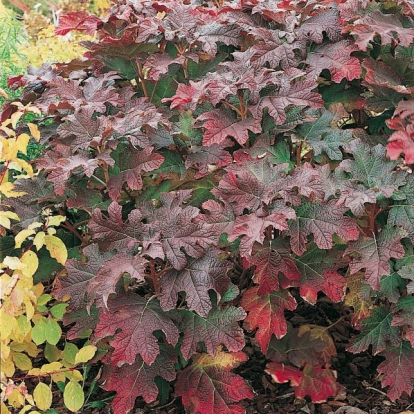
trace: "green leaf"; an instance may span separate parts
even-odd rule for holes
[[[39,345],[46,341],[46,335],[47,321],[43,318],[38,321],[37,322],[33,328],[31,334],[33,342],[37,345]]]
[[[133,64],[129,60],[118,57],[111,58],[106,56],[105,60],[106,64],[107,65],[109,69],[117,71],[119,75],[126,79],[130,80],[135,78],[137,76],[137,72]]]
[[[364,352],[371,344],[373,354],[375,355],[384,350],[388,344],[397,345],[400,343],[401,339],[399,336],[399,328],[390,325],[394,315],[384,307],[379,307],[373,309],[369,318],[361,322],[362,330],[360,334],[354,339],[352,344],[347,350],[356,353]]]
[[[400,297],[405,287],[406,283],[398,273],[394,272],[389,275],[383,277],[380,281],[380,295],[388,299],[391,303],[396,303]]]
[[[69,381],[65,387],[63,395],[65,405],[70,411],[75,412],[79,410],[83,406],[84,402],[84,393],[79,383],[73,381]]]
[[[66,309],[68,306],[68,304],[66,303],[59,303],[61,304],[54,305],[50,310],[51,314],[57,319],[60,320],[62,319]]]
[[[48,343],[52,345],[56,345],[59,341],[61,337],[62,333],[62,331],[59,325],[55,320],[51,319],[49,319],[46,324],[45,329],[45,338]]]
[[[162,193],[167,192],[171,189],[172,183],[168,180],[164,180],[166,181],[162,181],[159,185],[147,185],[146,188],[138,198],[138,201],[141,203],[147,201],[155,200],[159,200],[161,192]],[[144,188],[145,186],[145,180],[144,182]]]
[[[66,342],[65,345],[63,352],[63,355],[66,361],[71,364],[75,364],[75,357],[79,350],[77,346],[76,345],[72,343]]]
[[[164,157],[164,161],[162,165],[157,170],[153,171],[164,174],[175,173],[179,174],[180,178],[184,177],[186,171],[184,163],[182,158],[180,154],[169,150],[164,149],[159,151]]]

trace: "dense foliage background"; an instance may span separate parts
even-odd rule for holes
[[[250,343],[265,356],[265,372],[277,383],[289,383],[297,397],[320,403],[344,393],[332,364],[339,343],[330,330],[344,320],[352,324],[355,334],[350,343],[346,337],[340,345],[353,353],[370,352],[383,358],[376,369],[391,401],[412,393],[414,373],[414,247],[414,181],[409,164],[413,162],[414,14],[409,1],[254,1],[167,1],[115,2],[103,17],[81,10],[61,15],[55,33],[60,36],[81,32],[90,37],[81,44],[88,50],[82,58],[49,64],[8,79],[9,88],[23,88],[20,98],[4,105],[1,117],[1,270],[2,303],[0,311],[2,351],[2,413],[22,406],[24,413],[50,409],[55,389],[61,390],[68,411],[83,410],[97,386],[117,393],[110,403],[117,414],[131,412],[138,397],[148,403],[158,400],[164,404],[178,397],[188,413],[244,413],[243,400],[255,398],[248,374],[233,371],[250,357]],[[340,302],[344,311],[315,325],[300,315],[305,306],[333,308]],[[103,367],[102,375],[88,376],[93,367]]]

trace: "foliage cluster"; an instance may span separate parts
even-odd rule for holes
[[[62,343],[61,323],[67,304],[54,301],[49,288],[38,280],[42,278],[42,266],[46,266],[46,273],[50,268],[49,260],[63,266],[67,259],[67,249],[62,240],[58,237],[56,228],[66,221],[66,217],[59,215],[52,215],[52,210],[45,208],[37,221],[22,223],[21,230],[12,237],[7,234],[14,222],[21,222],[21,217],[14,212],[2,209],[0,215],[1,250],[0,255],[0,322],[2,327],[0,336],[1,364],[1,389],[2,393],[1,414],[10,412],[3,401],[7,401],[9,408],[21,408],[21,413],[39,413],[33,409],[48,410],[52,403],[52,384],[57,383],[62,390],[65,404],[69,410],[76,411],[81,408],[84,402],[83,388],[79,383],[84,381],[85,377],[79,370],[83,363],[92,359],[97,349],[95,345],[87,344],[79,349],[75,344],[67,342]],[[16,110],[10,118],[2,123],[0,129],[0,160],[2,167],[0,178],[0,202],[4,202],[3,197],[11,197],[27,201],[27,193],[16,188],[13,180],[18,179],[27,187],[34,185],[36,180],[34,171],[27,158],[30,154],[30,139],[37,143],[40,139],[40,133],[35,123],[24,121],[34,115],[40,115],[39,109],[33,106],[15,103]],[[31,391],[26,384],[32,378],[36,378],[37,384]],[[37,357],[46,362],[40,367],[34,367],[34,361]]]
[[[41,154],[33,161],[39,172],[28,187],[26,178],[15,177],[14,190],[25,196],[6,195],[3,217],[21,220],[4,231],[20,258],[39,243],[60,261],[46,241],[58,234],[67,249],[80,254],[67,260],[55,279],[53,293],[57,301],[71,297],[62,319],[67,328],[66,340],[87,340],[101,352],[103,389],[117,392],[112,404],[116,414],[128,414],[139,396],[147,402],[179,396],[188,413],[243,413],[242,399],[254,398],[250,384],[232,370],[248,359],[243,350],[248,333],[268,360],[266,371],[277,383],[290,382],[297,396],[321,403],[341,390],[331,365],[337,350],[326,326],[288,324],[285,315],[296,310],[299,302],[342,302],[353,309],[352,322],[360,332],[347,348],[353,353],[369,351],[384,358],[378,368],[391,401],[413,391],[414,368],[414,246],[414,179],[406,163],[413,163],[414,15],[408,2],[280,0],[211,1],[187,2],[171,0],[133,2],[118,0],[104,18],[77,11],[61,16],[56,35],[77,31],[96,36],[96,42],[85,42],[87,59],[44,66],[9,81],[25,87],[20,103],[34,102],[44,115],[35,121],[41,133]],[[14,117],[16,106],[5,106],[2,119]],[[48,232],[50,219],[59,230]]]

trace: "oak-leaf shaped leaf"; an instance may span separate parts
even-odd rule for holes
[[[253,281],[259,285],[258,295],[274,292],[280,289],[279,273],[283,274],[287,280],[296,280],[300,277],[300,273],[293,260],[290,248],[283,243],[282,239],[278,238],[273,240],[267,241],[262,245],[258,243],[254,243],[251,255],[247,256],[243,259],[243,266],[248,267],[255,266]]]
[[[399,227],[395,227],[385,226],[378,235],[375,235],[371,238],[365,237],[361,237],[355,242],[350,243],[344,254],[353,256],[350,265],[351,275],[365,268],[365,278],[367,283],[371,285],[373,289],[379,291],[381,278],[390,274],[389,258],[401,259],[404,255],[404,249],[401,243],[401,239],[407,236],[407,232],[403,229]]]
[[[86,12],[82,11],[72,11],[59,16],[59,23],[55,29],[55,34],[63,36],[70,32],[74,30],[83,31],[90,35],[94,35],[98,27],[102,22],[97,16],[91,15]]]
[[[263,295],[258,294],[259,286],[249,288],[242,295],[241,306],[249,313],[244,323],[248,331],[252,331],[258,327],[255,337],[260,346],[263,353],[266,353],[270,340],[273,333],[278,339],[286,335],[287,329],[287,324],[284,315],[284,310],[295,310],[297,305],[296,301],[287,290],[281,290]]]
[[[126,253],[120,252],[103,262],[96,275],[90,282],[88,288],[88,308],[90,308],[90,304],[96,301],[98,306],[107,306],[109,295],[116,292],[116,286],[123,274],[128,273],[132,279],[143,282],[145,279],[145,269],[148,261],[143,257],[139,255],[134,256]]]
[[[122,218],[122,206],[113,201],[108,208],[108,217],[103,216],[102,210],[98,209],[93,210],[91,219],[88,224],[94,239],[97,240],[100,248],[107,251],[114,250],[122,251],[126,249],[132,249],[135,244],[147,237],[148,233],[148,228],[142,222],[142,213],[137,209],[133,210],[128,214],[128,218],[125,223]]]
[[[286,108],[290,105],[305,107],[318,108],[323,107],[323,101],[320,94],[313,91],[317,86],[316,81],[310,78],[306,79],[301,79],[305,73],[295,68],[289,68],[281,74],[279,80],[280,84],[273,87],[267,87],[259,99],[258,103],[250,108],[253,115],[256,119],[261,119],[263,110],[267,107],[270,117],[271,115],[277,125],[282,125],[286,120]]]
[[[163,274],[159,281],[160,287],[160,291],[159,298],[161,306],[165,311],[175,308],[178,298],[179,292],[185,292],[186,296],[186,302],[189,309],[197,312],[200,316],[207,317],[212,307],[209,291],[214,290],[217,294],[219,300],[226,291],[230,283],[230,278],[226,275],[229,268],[229,262],[219,258],[219,251],[212,249],[208,249],[203,257],[189,259],[184,269],[180,270],[172,269]]]
[[[91,244],[83,249],[84,259],[80,260],[75,258],[67,260],[65,267],[67,274],[65,275],[58,275],[55,281],[54,294],[58,299],[62,299],[66,295],[71,296],[69,309],[73,310],[82,308],[86,302],[86,296],[91,282],[105,261],[111,258],[112,254],[105,252],[100,252],[96,244]]]
[[[103,116],[93,119],[94,109],[90,107],[79,107],[73,114],[69,115],[64,118],[65,122],[58,127],[57,131],[60,141],[70,146],[74,152],[80,149],[86,149],[91,146],[98,145],[104,136],[109,136],[111,130],[107,118]]]
[[[381,45],[392,44],[394,45],[397,40],[402,45],[406,47],[410,46],[414,40],[414,28],[404,28],[397,16],[393,14],[382,14],[379,10],[375,10],[350,24],[343,29],[343,33],[349,33],[357,36],[355,43],[361,51],[366,51],[369,43],[374,41],[375,36],[381,36]]]
[[[346,279],[338,273],[338,269],[346,266],[347,262],[342,257],[342,252],[334,250],[327,251],[321,250],[313,243],[308,245],[306,253],[301,256],[293,257],[294,262],[300,273],[300,278],[296,280],[289,280],[285,281],[281,280],[282,287],[293,286],[298,286],[300,291],[300,295],[308,302],[312,304],[316,304],[318,292],[322,291],[335,302],[341,301],[344,297],[346,284]]]
[[[384,196],[388,198],[401,186],[405,184],[405,174],[401,171],[395,171],[396,161],[387,160],[385,147],[379,144],[374,147],[371,147],[359,139],[354,139],[346,149],[353,154],[354,159],[347,159],[341,162],[337,168],[345,171],[351,174],[353,182],[364,184],[367,189],[374,189],[377,193],[381,192]]]
[[[377,367],[377,371],[383,375],[381,383],[382,387],[389,386],[387,394],[392,401],[394,401],[400,397],[404,392],[410,396],[413,390],[414,368],[414,349],[408,342],[404,341],[395,347],[388,347],[382,354],[386,359]]]
[[[306,365],[303,369],[303,377],[298,386],[294,386],[295,396],[303,399],[308,395],[314,403],[319,403],[326,402],[329,397],[333,397],[339,392],[339,386],[336,380],[335,372],[330,369],[325,368],[321,365],[311,366],[313,365]]]
[[[251,388],[240,375],[234,374],[231,370],[247,360],[247,355],[241,352],[227,353],[223,351],[219,351],[214,357],[208,354],[200,354],[196,356],[191,364],[179,373],[176,385],[176,392],[182,399],[185,409],[189,412],[204,414],[218,413],[225,414],[244,414],[245,410],[238,402],[244,399],[248,399],[253,398],[254,394]]]
[[[331,249],[333,246],[332,236],[335,234],[347,241],[358,239],[359,231],[355,220],[345,216],[347,208],[345,207],[336,206],[335,201],[332,200],[324,203],[317,202],[311,203],[303,203],[300,207],[296,209],[296,219],[290,222],[289,227],[291,239],[290,241],[293,252],[300,256],[306,251],[307,236],[313,234],[316,245],[321,249]]]
[[[317,78],[324,69],[330,70],[332,82],[339,83],[345,78],[349,81],[360,78],[362,73],[361,64],[358,58],[350,56],[351,53],[356,51],[359,49],[350,42],[345,40],[343,40],[336,43],[328,43],[317,47],[307,57],[306,62],[310,67],[309,75]]]
[[[142,172],[148,172],[156,169],[160,167],[164,161],[164,158],[161,154],[153,153],[153,147],[147,147],[142,150],[138,150],[133,147],[130,147],[119,156],[119,162],[116,164],[120,171],[111,176],[107,184],[108,191],[109,195],[113,201],[116,201],[121,193],[124,184],[126,183],[130,190],[139,190],[143,187],[142,176]]]
[[[115,414],[126,414],[130,413],[134,406],[137,397],[142,397],[148,403],[155,401],[159,392],[155,380],[156,377],[160,377],[168,381],[173,381],[176,377],[176,372],[174,366],[178,358],[173,351],[164,347],[163,352],[158,355],[154,363],[149,365],[138,355],[132,365],[127,364],[120,367],[106,366],[103,372],[103,377],[104,383],[103,388],[107,391],[116,391],[116,396],[111,402]]]
[[[239,351],[243,348],[245,343],[243,330],[237,323],[246,317],[246,312],[241,308],[230,307],[223,309],[213,308],[206,317],[200,316],[193,312],[186,310],[179,310],[179,328],[184,334],[183,341],[181,347],[181,353],[186,360],[190,359],[196,352],[197,346],[199,342],[203,342],[206,348],[207,353],[214,356],[219,346],[224,345],[230,352]]]
[[[233,241],[240,236],[241,236],[240,248],[239,248],[241,256],[245,257],[250,255],[255,242],[262,244],[264,240],[266,228],[271,227],[282,231],[288,229],[287,219],[294,219],[296,216],[294,210],[283,203],[280,203],[271,213],[267,213],[262,208],[253,213],[236,217],[232,231],[228,238],[229,241]]]
[[[401,340],[399,336],[399,329],[391,324],[393,318],[393,314],[383,307],[376,307],[371,311],[371,315],[366,319],[361,322],[361,332],[353,340],[351,346],[346,349],[354,353],[359,353],[365,351],[371,344],[373,354],[375,355],[385,350],[388,345],[392,345],[394,346],[399,344]]]
[[[405,327],[405,331],[404,335],[405,339],[409,341],[414,348],[414,296],[407,296],[405,297],[401,297],[398,302],[395,306],[394,311],[394,316],[391,325]]]
[[[326,34],[332,42],[340,41],[343,37],[341,33],[342,29],[342,25],[339,16],[339,12],[333,8],[326,10],[320,9],[319,13],[313,15],[302,23],[296,31],[299,39],[310,39],[319,44],[323,42],[324,34]]]
[[[100,319],[95,331],[96,338],[100,339],[109,336],[114,336],[109,342],[114,349],[110,357],[111,365],[120,366],[124,364],[133,364],[138,353],[147,365],[151,365],[155,360],[160,351],[158,342],[154,332],[160,330],[165,334],[167,342],[173,345],[177,344],[179,337],[179,333],[177,328],[173,322],[160,307],[158,300],[154,298],[146,299],[134,293],[124,293],[109,299],[107,309],[101,308],[99,318]]]
[[[256,118],[250,117],[243,120],[238,118],[232,111],[217,109],[206,112],[200,115],[196,120],[204,121],[202,126],[205,130],[203,138],[203,145],[208,146],[215,143],[218,144],[222,142],[229,136],[234,138],[239,144],[243,145],[248,140],[249,136],[248,130],[254,133],[261,133],[261,127],[260,123]]]

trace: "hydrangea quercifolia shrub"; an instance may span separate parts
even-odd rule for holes
[[[76,30],[97,35],[96,43],[88,42],[85,59],[64,64],[46,65],[10,82],[26,86],[21,101],[33,101],[45,114],[40,126],[45,150],[36,163],[41,194],[36,203],[23,204],[11,197],[9,202],[24,221],[34,220],[44,206],[51,206],[71,220],[71,227],[81,241],[81,258],[71,258],[55,282],[54,295],[59,299],[72,297],[64,318],[70,340],[89,335],[92,342],[108,351],[104,357],[103,389],[118,391],[112,404],[116,414],[128,413],[139,396],[149,403],[157,399],[159,386],[180,397],[188,413],[243,413],[242,400],[254,397],[249,384],[232,370],[248,358],[243,352],[246,332],[251,332],[269,362],[266,370],[277,383],[290,382],[297,396],[323,402],[340,391],[330,361],[337,351],[326,329],[310,325],[294,326],[286,322],[285,311],[295,311],[299,295],[313,306],[323,297],[334,302],[342,301],[353,308],[352,323],[360,331],[348,348],[354,354],[368,350],[385,358],[378,368],[390,399],[412,393],[414,373],[414,246],[414,179],[404,162],[413,163],[414,17],[409,2],[274,0],[206,1],[140,1],[118,1],[103,18],[75,12],[61,17],[57,35]],[[6,106],[2,116],[9,116],[13,108]]]

